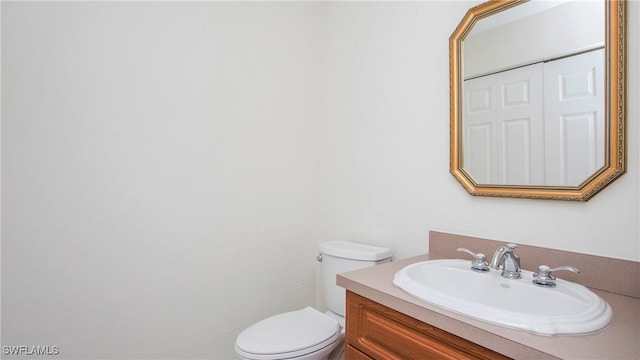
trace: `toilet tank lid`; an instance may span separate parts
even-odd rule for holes
[[[391,249],[387,248],[374,246],[351,242],[343,241],[330,241],[328,242],[323,242],[319,243],[319,251],[323,254],[349,259],[368,261],[377,261],[389,258],[392,256]]]

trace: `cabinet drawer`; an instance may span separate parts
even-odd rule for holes
[[[454,335],[393,310],[353,293],[347,292],[347,306],[346,331],[348,344],[374,359],[449,359],[453,360],[470,359],[509,359],[504,356]],[[351,357],[347,354],[347,359],[362,359],[356,356]]]

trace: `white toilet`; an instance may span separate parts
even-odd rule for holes
[[[324,313],[310,307],[299,310],[276,315],[260,321],[246,328],[236,339],[235,352],[240,359],[255,360],[304,359],[312,360],[341,359],[344,351],[345,290],[336,285],[336,274],[372,266],[391,260],[391,249],[343,241],[320,242],[318,259],[321,263],[321,274],[325,300],[329,310]]]

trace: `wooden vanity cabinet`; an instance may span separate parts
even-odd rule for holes
[[[510,359],[505,356],[408,316],[349,291],[347,291],[346,316],[346,339],[345,360],[381,359],[449,359],[453,360],[472,359]]]

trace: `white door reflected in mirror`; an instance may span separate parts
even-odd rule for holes
[[[463,169],[479,184],[555,185],[577,186],[604,166],[605,122],[604,113],[604,48],[594,50],[467,79],[463,86]]]

